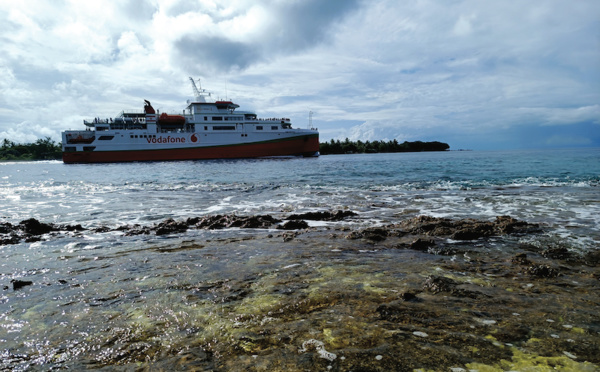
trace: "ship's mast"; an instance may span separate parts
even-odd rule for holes
[[[192,88],[194,93],[195,101],[198,102],[206,102],[205,96],[206,97],[210,97],[211,94],[202,89],[200,83],[200,79],[198,79],[198,86],[200,86],[200,88],[197,87],[195,82],[192,77],[189,77],[190,82],[191,80]]]

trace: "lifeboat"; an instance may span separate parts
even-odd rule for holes
[[[185,119],[183,116],[179,115],[169,115],[165,113],[163,113],[159,116],[158,121],[160,124],[175,125],[181,125],[185,124]]]

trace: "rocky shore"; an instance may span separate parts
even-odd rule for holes
[[[352,211],[322,211],[278,218],[268,215],[247,216],[217,215],[192,218],[181,221],[167,219],[151,226],[130,225],[89,229],[79,226],[48,224],[30,218],[18,224],[0,223],[0,246],[51,239],[56,235],[115,232],[128,236],[146,235],[175,236],[192,229],[216,230],[236,228],[254,232],[243,240],[244,247],[288,254],[273,256],[270,260],[281,260],[278,270],[265,270],[264,265],[248,266],[244,274],[219,280],[172,278],[164,290],[184,302],[164,305],[180,317],[165,323],[152,307],[139,314],[134,328],[126,317],[121,328],[98,334],[77,358],[87,360],[85,367],[119,366],[123,368],[156,370],[187,369],[229,371],[352,371],[489,371],[530,370],[597,371],[600,367],[600,250],[575,251],[545,238],[545,227],[501,215],[492,221],[417,216],[385,225],[343,224],[359,217]],[[240,239],[235,237],[178,247],[199,258],[205,246],[218,245],[221,252],[240,250]],[[1,284],[6,292],[25,291],[39,284],[29,277]],[[48,362],[48,367],[82,367],[79,360],[64,358],[62,362]],[[166,350],[159,335],[165,333],[175,339]],[[311,221],[333,222],[310,228]]]

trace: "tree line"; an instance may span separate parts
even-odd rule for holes
[[[450,147],[448,144],[436,141],[428,142],[416,141],[399,143],[396,139],[388,141],[350,141],[347,137],[345,141],[335,140],[328,142],[320,143],[320,150],[321,155],[336,154],[363,153],[384,153],[407,152],[436,151],[447,151]]]
[[[56,160],[62,158],[62,153],[61,144],[54,141],[49,137],[44,138],[46,139],[39,139],[33,143],[18,144],[5,138],[2,142],[0,149],[0,160],[6,161],[7,160]]]

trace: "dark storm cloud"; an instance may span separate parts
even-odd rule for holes
[[[271,5],[264,7],[269,13],[269,19],[259,20],[269,25],[260,35],[251,41],[243,42],[229,40],[223,35],[208,37],[198,34],[191,34],[183,36],[176,44],[176,58],[180,59],[186,69],[195,72],[208,69],[214,71],[226,71],[238,69],[244,69],[255,63],[265,61],[282,54],[296,53],[329,40],[332,27],[349,13],[359,8],[359,0],[336,0],[328,1],[312,0],[298,2]]]
[[[177,43],[176,48],[179,52],[180,63],[184,65],[187,70],[197,73],[201,73],[207,66],[212,70],[217,70],[228,71],[232,69],[243,69],[249,66],[253,62],[261,58],[258,51],[251,45],[235,42],[219,36],[202,38],[186,36]]]
[[[359,2],[356,0],[341,0],[327,1],[313,0],[293,3],[289,6],[283,6],[277,10],[276,16],[279,20],[279,25],[280,29],[273,35],[275,43],[281,48],[288,49],[302,49],[323,41],[328,39],[332,25],[339,21],[347,14],[358,8]]]

